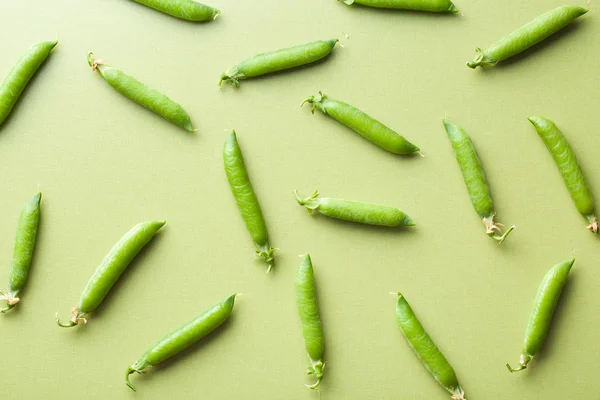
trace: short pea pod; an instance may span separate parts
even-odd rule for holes
[[[325,342],[319,309],[313,268],[310,256],[307,254],[302,256],[301,263],[296,275],[295,284],[297,305],[302,327],[302,332],[306,349],[310,362],[308,367],[307,374],[315,376],[316,381],[313,385],[305,385],[311,389],[317,389],[323,378],[323,372],[325,365],[323,357],[325,346]]]
[[[567,5],[556,8],[541,15],[492,45],[491,47],[484,51],[479,48],[476,49],[476,56],[473,61],[468,62],[467,66],[471,68],[475,68],[479,66],[493,66],[504,60],[520,53],[540,42],[562,29],[576,19],[589,11],[588,9],[578,6]]]
[[[189,21],[196,22],[213,21],[220,13],[220,11],[214,8],[192,0],[133,0],[139,3],[145,5],[159,11],[177,18]]]
[[[518,368],[512,368],[509,364],[505,364],[511,373],[526,369],[528,364],[537,352],[542,346],[546,338],[551,321],[557,304],[568,278],[569,273],[575,260],[573,259],[557,264],[547,273],[538,289],[533,305],[526,330],[522,352]]]
[[[572,199],[581,215],[583,215],[589,222],[587,229],[596,234],[599,229],[599,223],[594,208],[594,204],[591,193],[576,156],[571,147],[557,126],[551,121],[545,118],[537,116],[527,118],[534,126],[536,130],[551,154],[559,170]]]
[[[444,125],[452,146],[472,203],[475,210],[481,218],[486,228],[486,234],[501,243],[502,243],[515,227],[513,226],[502,235],[500,229],[494,221],[495,214],[493,210],[493,205],[487,182],[480,162],[477,153],[469,136],[462,128],[446,120],[443,120]]]
[[[221,325],[228,319],[232,312],[234,305],[236,294],[233,294],[204,312],[195,318],[169,334],[162,339],[153,346],[133,364],[127,368],[125,380],[128,387],[135,391],[137,389],[130,383],[129,376],[133,373],[141,374],[147,372],[149,368],[153,367],[174,356],[197,342],[212,332]]]
[[[392,9],[401,9],[421,11],[432,12],[442,12],[455,13],[460,10],[449,0],[339,0],[348,5],[357,4],[369,7]]]
[[[104,80],[117,91],[131,100],[186,130],[191,132],[195,131],[192,126],[191,119],[183,107],[165,95],[151,88],[117,68],[105,64],[103,60],[94,58],[91,51],[88,55],[88,63],[92,68],[92,70],[97,70]]]
[[[370,116],[350,105],[338,100],[328,98],[324,93],[320,92],[315,96],[311,96],[304,100],[302,104],[308,103],[312,104],[312,114],[317,109],[341,123],[372,143],[392,153],[404,155],[419,152],[419,148],[394,131]]]
[[[87,284],[80,298],[78,306],[72,309],[72,317],[68,323],[62,324],[56,313],[56,320],[59,326],[64,327],[72,327],[78,325],[80,322],[87,323],[87,315],[99,306],[121,275],[145,245],[150,242],[153,237],[164,225],[166,221],[151,221],[137,224],[126,233],[112,248],[100,264]]]
[[[251,57],[232,67],[222,74],[219,83],[219,87],[224,81],[235,87],[239,87],[239,81],[245,79],[251,78],[284,70],[290,69],[316,62],[328,56],[332,51],[339,39],[333,39],[329,40],[321,40],[307,43],[291,47],[263,53]]]
[[[0,292],[0,300],[6,300],[7,306],[0,310],[3,313],[13,308],[20,300],[19,295],[25,286],[28,276],[34,252],[38,229],[40,218],[40,205],[42,194],[37,192],[26,204],[22,210],[19,218],[14,248],[12,260],[9,275],[8,291],[5,293]]]
[[[246,226],[254,243],[256,250],[256,254],[266,262],[268,267],[267,272],[269,272],[273,266],[274,260],[273,254],[275,249],[269,245],[268,231],[258,199],[255,193],[247,172],[242,152],[237,139],[236,133],[232,130],[229,134],[225,142],[223,149],[223,155],[225,172],[234,197]]]
[[[58,41],[47,41],[41,42],[30,47],[22,57],[18,61],[6,77],[0,88],[0,124],[2,124],[8,116],[17,102],[21,94],[31,79],[47,58],[53,48],[57,45]]]
[[[311,196],[304,198],[298,195],[297,189],[294,193],[297,201],[301,206],[305,206],[310,214],[315,210],[324,215],[333,218],[359,223],[373,225],[393,227],[402,226],[415,226],[414,222],[408,215],[396,208],[388,206],[371,203],[362,202],[331,198],[320,196],[317,190]]]
[[[455,372],[445,357],[438,348],[417,318],[411,307],[405,298],[401,293],[391,293],[398,296],[396,308],[396,321],[409,345],[427,370],[436,381],[446,390],[450,393],[452,400],[465,400],[465,396],[464,391],[459,383]]]

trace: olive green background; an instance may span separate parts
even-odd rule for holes
[[[160,399],[164,398],[317,399],[319,395],[304,388],[305,355],[296,308],[293,282],[299,254],[310,252],[314,263],[327,344],[327,365],[321,399],[441,399],[449,397],[428,375],[405,342],[394,320],[395,299],[388,292],[403,291],[423,324],[455,368],[468,399],[598,399],[599,261],[600,239],[586,231],[551,158],[526,116],[538,114],[556,121],[576,151],[596,198],[600,198],[598,57],[600,29],[595,9],[545,44],[495,68],[472,71],[465,66],[477,46],[485,47],[544,11],[564,3],[558,0],[485,2],[456,0],[462,14],[448,15],[373,10],[329,0],[277,1],[214,1],[224,14],[211,24],[186,23],[126,0],[44,1],[21,0],[0,3],[0,77],[4,77],[29,45],[57,37],[60,42],[0,131],[0,276],[7,276],[18,212],[39,186],[43,192],[42,219],[35,259],[22,303],[11,314],[0,316],[2,394],[11,399]],[[86,326],[66,331],[54,324],[54,312],[67,319],[90,275],[109,249],[135,222],[166,218],[167,224],[153,242],[139,255]],[[253,247],[231,195],[222,167],[221,150],[226,128],[235,128],[277,252],[277,265],[271,275],[253,255]],[[125,369],[159,338],[233,292],[241,292],[230,321],[214,336],[146,375],[131,377],[139,392],[135,394],[122,383]],[[484,164],[500,221],[518,226],[502,247],[487,237],[470,202],[441,122],[444,115],[470,132]],[[338,36],[343,44],[327,61],[313,67],[242,83],[240,90],[215,85],[222,71],[255,53]],[[398,157],[377,148],[334,121],[299,107],[301,100],[319,90],[354,105],[397,130],[422,148],[426,157]],[[524,373],[510,375],[503,363],[517,363],[534,293],[549,267],[574,255],[577,260],[558,308],[546,345]],[[398,206],[418,223],[414,229],[380,229],[309,216],[292,198],[295,187],[306,195],[318,188],[324,195]],[[120,96],[87,67],[86,54],[89,50],[184,105],[200,132],[191,135]]]

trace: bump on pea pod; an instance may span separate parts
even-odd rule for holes
[[[546,338],[555,309],[568,278],[569,273],[574,263],[574,258],[556,265],[546,274],[538,289],[528,323],[525,334],[522,352],[520,358],[518,368],[512,368],[507,362],[506,366],[510,372],[514,372],[521,371],[527,368],[528,364],[544,343]]]
[[[315,96],[311,96],[307,98],[302,102],[301,106],[307,103],[312,105],[311,111],[314,115],[315,108],[333,118],[377,146],[395,154],[405,155],[420,152],[419,148],[394,131],[365,113],[352,106],[341,101],[329,98],[321,92]]]
[[[0,312],[4,313],[11,309],[20,302],[20,293],[24,289],[28,276],[34,252],[37,236],[40,218],[40,206],[42,194],[37,192],[26,204],[22,210],[19,218],[12,260],[10,267],[8,289],[6,293],[0,292],[0,300],[4,300],[8,303]]]
[[[391,9],[400,9],[420,11],[430,12],[451,13],[456,13],[460,11],[451,1],[447,0],[339,0],[347,5],[358,4],[369,7]]]
[[[149,368],[153,367],[174,356],[197,342],[212,332],[225,322],[230,316],[232,312],[237,294],[234,293],[223,301],[215,305],[184,325],[167,335],[153,346],[133,364],[127,368],[126,372],[125,381],[126,385],[136,392],[136,388],[130,383],[129,376],[134,373],[142,374],[147,372]]]
[[[474,69],[479,66],[493,66],[500,62],[520,53],[540,42],[562,29],[571,23],[576,19],[590,10],[580,6],[565,5],[549,11],[541,15],[503,38],[484,51],[479,48],[476,49],[476,56],[472,61],[467,62],[467,66]]]
[[[222,74],[219,83],[219,88],[224,81],[235,87],[239,87],[240,80],[256,77],[276,72],[294,68],[310,64],[325,58],[330,55],[339,39],[333,39],[329,40],[321,40],[307,43],[291,47],[263,53],[251,57],[232,67]]]
[[[305,206],[310,214],[315,211],[332,218],[353,222],[372,225],[392,227],[403,226],[415,226],[414,222],[408,215],[396,208],[388,206],[370,203],[346,200],[318,196],[320,195],[316,190],[311,196],[303,198],[299,195],[297,189],[294,193],[297,201],[301,206]]]
[[[556,125],[555,123],[543,117],[535,116],[527,118],[534,126],[553,158],[556,164],[573,201],[577,209],[583,217],[587,219],[588,223],[587,229],[593,233],[597,233],[599,229],[599,225],[595,210],[593,199],[591,193],[576,156],[570,145]]]
[[[203,22],[215,20],[220,15],[220,11],[207,5],[191,0],[134,0],[136,2],[164,13],[180,19],[195,22]]]
[[[392,293],[389,293],[397,296],[396,313],[396,321],[401,331],[411,348],[427,370],[431,375],[444,389],[450,393],[452,400],[466,400],[464,391],[458,381],[455,371],[421,324],[405,297],[400,293]]]
[[[81,323],[87,323],[87,316],[99,306],[119,278],[143,247],[151,241],[154,236],[164,225],[166,221],[150,221],[137,224],[126,233],[111,249],[97,268],[87,284],[80,298],[78,306],[72,309],[72,317],[68,323],[62,323],[56,312],[56,321],[59,326],[67,328],[75,326]]]
[[[475,210],[481,218],[486,228],[486,234],[501,244],[514,229],[514,225],[502,234],[499,224],[494,222],[495,214],[493,210],[493,205],[488,185],[481,164],[474,146],[468,134],[460,127],[444,119],[443,122],[457,160],[472,203]]]
[[[196,131],[192,126],[191,120],[188,114],[183,107],[165,95],[151,88],[117,68],[111,66],[105,63],[102,59],[94,58],[93,53],[89,52],[87,58],[88,63],[93,70],[97,70],[104,80],[117,91],[131,100],[169,121],[190,132]]]

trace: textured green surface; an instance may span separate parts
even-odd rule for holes
[[[595,8],[549,43],[492,69],[472,71],[465,66],[477,47],[485,47],[545,11],[564,3],[557,0],[488,2],[456,1],[464,15],[435,15],[348,7],[336,0],[211,2],[224,13],[211,24],[186,23],[126,0],[53,1],[2,1],[0,77],[4,77],[31,43],[58,38],[60,42],[0,130],[0,272],[0,284],[7,276],[19,210],[39,185],[44,194],[38,244],[22,305],[0,318],[3,395],[15,399],[157,399],[172,398],[317,399],[303,384],[307,359],[296,308],[293,282],[300,255],[310,251],[318,277],[318,290],[326,341],[327,374],[321,387],[322,399],[447,399],[447,394],[433,381],[409,348],[395,323],[393,290],[405,293],[423,325],[452,364],[469,399],[592,399],[598,397],[599,261],[600,238],[588,233],[547,150],[526,117],[541,114],[559,125],[575,151],[596,199],[600,199],[599,93],[596,88],[600,29]],[[116,240],[136,222],[165,218],[168,224],[131,265],[86,327],[62,331],[54,322],[55,310],[65,319],[90,275]],[[137,394],[123,384],[124,369],[158,339],[233,292],[242,292],[231,320],[197,347],[136,380]],[[221,154],[227,128],[235,128],[277,252],[277,266],[266,276],[263,263],[250,257],[253,248],[227,184]],[[221,72],[249,55],[335,35],[345,43],[326,62],[298,71],[245,82],[238,90],[216,87]],[[441,121],[445,116],[469,132],[482,159],[499,219],[518,227],[502,246],[489,239],[471,204]],[[333,120],[299,107],[301,100],[319,90],[352,104],[417,142],[427,157],[398,157],[377,148]],[[573,255],[578,259],[558,306],[548,339],[526,372],[512,376],[503,365],[518,359],[527,320],[538,285],[549,268]],[[178,100],[201,131],[193,136],[117,94],[88,67],[85,56],[90,50]],[[399,207],[419,223],[412,230],[377,229],[306,214],[291,194],[295,187],[306,193],[317,188],[331,196]]]

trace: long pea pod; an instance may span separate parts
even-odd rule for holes
[[[494,221],[495,214],[493,210],[493,205],[487,182],[480,162],[477,153],[469,136],[462,128],[444,119],[443,122],[458,163],[472,203],[475,210],[481,218],[486,228],[486,234],[501,244],[514,229],[514,225],[503,234],[498,226]]]
[[[127,368],[125,379],[127,386],[136,392],[136,388],[130,383],[129,375],[136,373],[141,374],[147,372],[149,368],[159,364],[177,354],[200,340],[209,334],[221,325],[228,319],[232,312],[234,305],[236,294],[234,293],[223,301],[215,305],[184,325],[167,335],[153,346],[145,353],[133,364]]]
[[[420,323],[411,307],[405,298],[401,293],[390,293],[397,296],[396,313],[396,321],[409,345],[424,366],[431,375],[444,389],[450,393],[452,400],[466,400],[464,391],[460,385],[454,369],[452,367]]]
[[[117,68],[105,64],[103,60],[94,58],[93,53],[89,52],[87,57],[88,63],[91,67],[99,73],[106,82],[120,93],[136,103],[159,115],[165,119],[191,132],[196,131],[193,127],[189,116],[183,107],[165,95],[151,88]]]
[[[307,254],[302,256],[301,264],[297,272],[295,282],[297,305],[302,327],[302,332],[306,349],[310,362],[307,371],[307,375],[314,375],[316,379],[315,383],[311,385],[305,385],[311,389],[317,389],[321,383],[323,376],[323,372],[325,365],[323,358],[325,347],[325,342],[319,308],[313,268],[310,255]]]
[[[571,23],[576,19],[590,10],[581,6],[567,5],[549,11],[541,15],[503,38],[484,51],[479,48],[476,49],[476,56],[473,61],[467,62],[467,66],[474,69],[479,66],[493,66],[504,60],[520,53],[540,42],[562,29]]]
[[[254,243],[257,256],[263,259],[268,266],[267,273],[272,269],[274,262],[273,254],[275,249],[270,246],[268,232],[267,228],[260,205],[247,172],[242,152],[237,139],[236,133],[232,130],[229,134],[225,142],[223,149],[223,154],[224,166],[227,178],[234,197],[248,231]]]
[[[219,17],[220,11],[207,5],[191,0],[132,0],[134,1],[174,17],[185,20],[195,22],[200,22],[211,21]]]
[[[21,94],[31,79],[47,58],[54,47],[57,45],[58,41],[47,41],[41,42],[30,47],[14,66],[0,86],[0,125],[4,122],[17,102]]]
[[[297,201],[301,206],[305,206],[310,214],[315,211],[329,217],[354,222],[365,224],[391,227],[402,226],[415,226],[414,222],[408,215],[396,208],[388,206],[370,203],[323,197],[322,198],[316,190],[311,196],[304,198],[298,195],[297,189],[294,193]]]
[[[348,5],[357,4],[369,7],[392,9],[401,9],[431,12],[442,12],[455,13],[460,11],[450,0],[339,0]]]
[[[313,63],[327,57],[332,51],[339,39],[333,39],[329,40],[321,40],[307,43],[291,47],[263,53],[253,56],[230,68],[222,74],[219,83],[220,87],[223,81],[228,83],[234,87],[239,87],[239,81],[245,79],[259,76],[297,67]]]
[[[585,217],[589,224],[586,228],[596,234],[599,229],[599,223],[595,211],[593,199],[589,188],[576,156],[571,147],[555,123],[545,118],[537,116],[532,116],[527,119],[534,125],[536,130],[551,154],[556,164],[573,201],[581,215]]]
[[[96,309],[102,302],[113,286],[134,258],[164,225],[166,221],[150,221],[137,224],[126,233],[112,248],[97,268],[87,284],[80,298],[78,306],[72,309],[72,317],[68,323],[62,323],[56,312],[56,321],[59,326],[64,327],[72,327],[78,325],[80,322],[87,323],[87,315]]]
[[[40,218],[40,205],[42,194],[37,192],[26,204],[22,210],[19,218],[12,260],[9,273],[9,278],[8,289],[6,293],[0,292],[0,300],[4,300],[8,303],[0,312],[4,313],[13,308],[20,300],[19,295],[25,286],[28,276],[34,252],[37,236]]]
[[[512,368],[507,362],[506,366],[510,372],[516,372],[526,369],[528,364],[544,343],[557,304],[568,278],[569,273],[574,263],[574,258],[569,260],[555,265],[545,276],[537,291],[532,310],[529,319],[525,334],[523,347],[519,362],[518,368]]]

